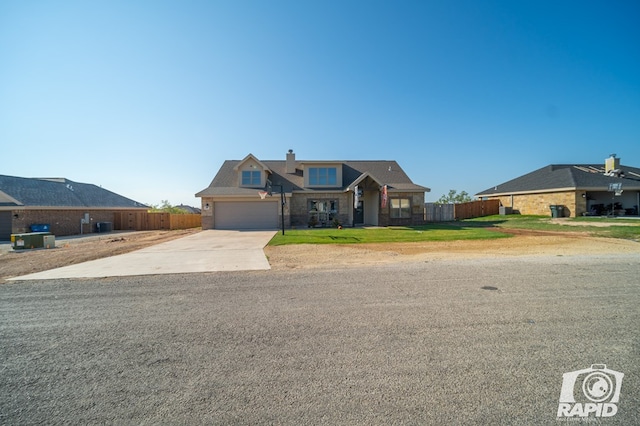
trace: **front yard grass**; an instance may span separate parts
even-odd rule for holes
[[[513,215],[503,216],[495,215],[462,221],[466,226],[493,227],[507,229],[525,229],[542,231],[563,232],[582,232],[591,235],[589,236],[627,239],[636,241],[640,240],[640,220],[636,219],[627,219],[603,217],[591,217],[563,218],[562,221],[567,224],[561,224],[547,216]]]
[[[287,229],[284,236],[279,232],[268,244],[274,246],[292,244],[345,244],[378,243],[410,242],[488,239],[511,237],[509,235],[477,226],[468,227],[461,223],[452,224],[446,223],[440,223],[420,226],[402,227],[348,228],[339,229],[335,228]]]
[[[587,233],[592,236],[627,239],[640,242],[640,221],[631,219],[597,218],[565,218],[566,222],[579,222],[580,226],[563,225],[556,223],[548,216],[495,215],[449,223],[434,223],[421,226],[393,227],[333,228],[286,229],[283,236],[279,231],[268,244],[273,246],[293,244],[346,244],[445,241],[507,238],[513,236],[499,231],[501,229],[523,229],[558,232],[578,232]]]

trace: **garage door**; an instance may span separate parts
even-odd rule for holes
[[[278,202],[265,202],[216,202],[214,206],[215,217],[213,226],[217,229],[278,229]]]
[[[0,211],[0,241],[6,240],[7,242],[10,238],[12,227],[12,211]]]

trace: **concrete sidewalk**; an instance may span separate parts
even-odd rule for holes
[[[124,254],[12,278],[9,280],[37,280],[75,278],[94,278],[103,277],[207,272],[251,270],[269,270],[270,266],[264,253],[263,249],[277,231],[265,231],[261,230],[245,231],[207,230],[192,235]]]

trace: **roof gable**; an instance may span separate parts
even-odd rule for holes
[[[270,172],[269,168],[252,154],[250,152],[244,159],[240,161],[234,166],[234,170],[237,171],[246,163],[250,162],[254,162],[255,163],[264,171]]]
[[[378,179],[377,179],[369,173],[367,172],[361,174],[358,178],[346,186],[345,190],[348,191],[354,191],[357,186],[367,178],[369,178],[376,184],[380,186],[381,186],[385,185]]]

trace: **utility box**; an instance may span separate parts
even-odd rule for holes
[[[43,248],[48,249],[55,248],[55,236],[53,235],[44,235],[43,238]]]
[[[38,232],[36,233],[12,234],[11,237],[12,248],[15,250],[41,248],[45,248],[45,236],[49,236],[53,237],[53,235],[49,233],[45,232]],[[48,239],[49,244],[51,245],[51,241],[52,240]],[[52,246],[53,247],[55,245],[55,241]]]

